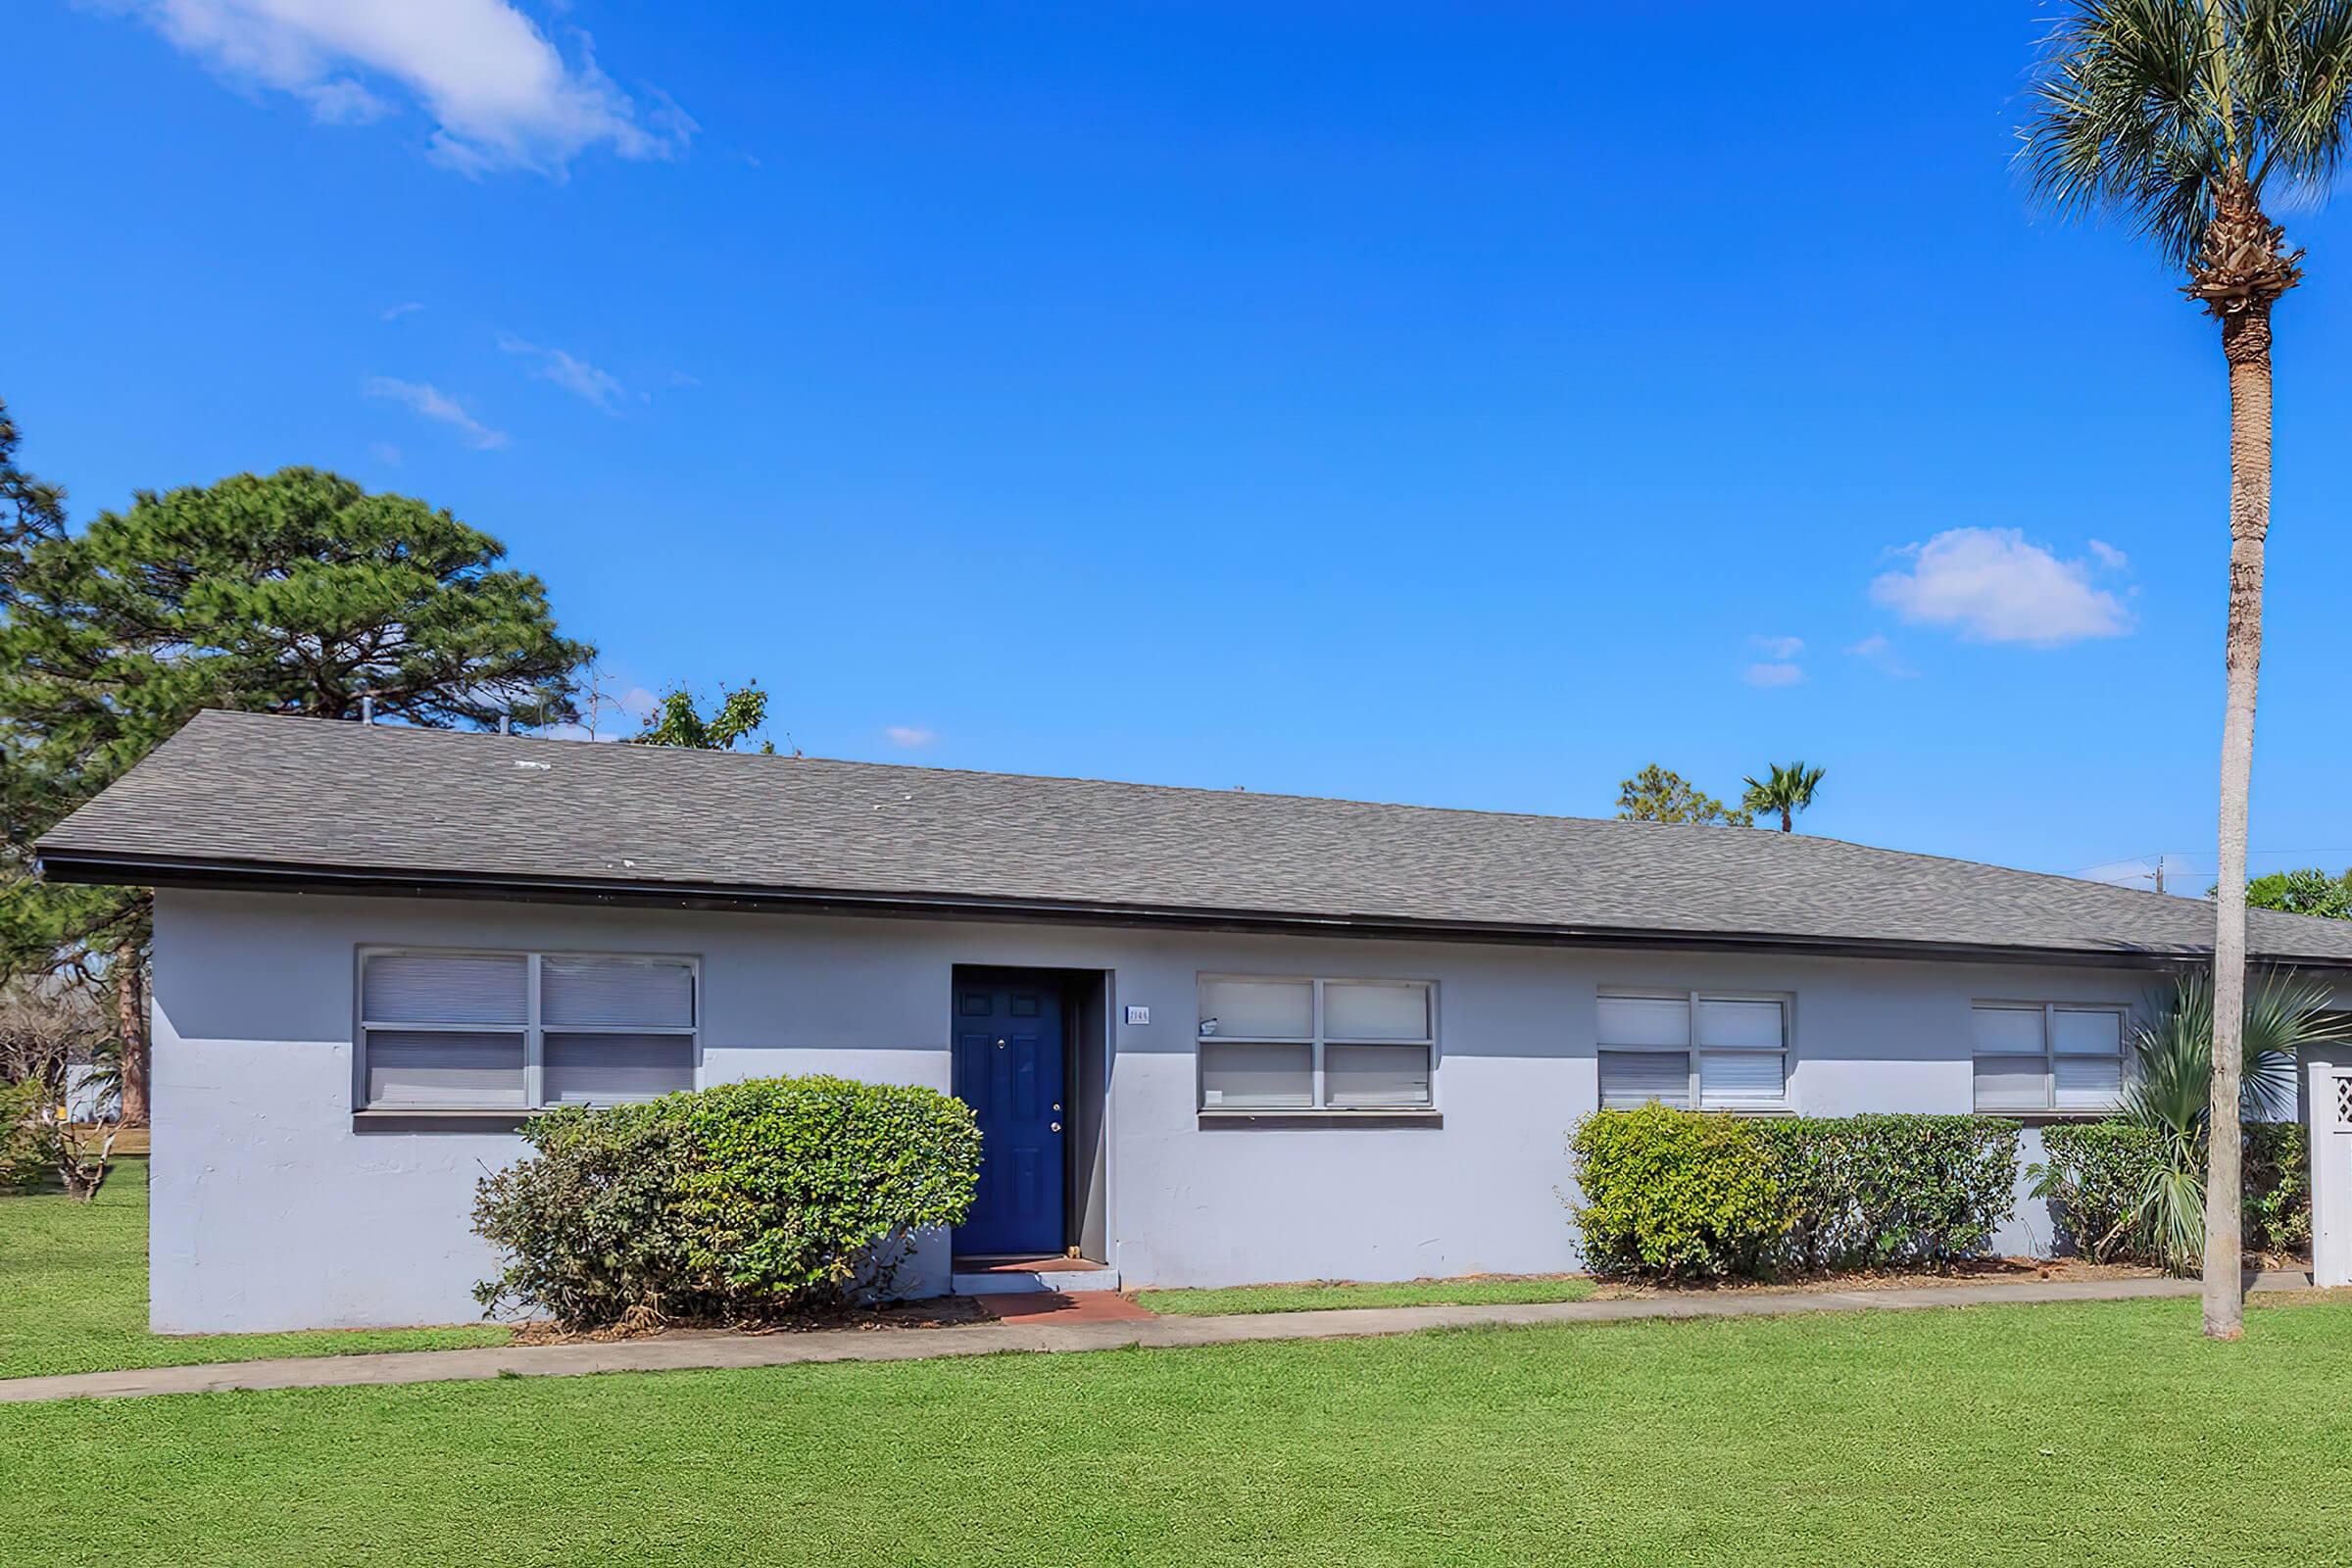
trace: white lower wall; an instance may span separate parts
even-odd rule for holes
[[[1970,1001],[1984,998],[2138,1003],[2154,979],[2147,972],[1633,953],[1022,925],[164,891],[157,909],[153,1324],[165,1333],[461,1321],[478,1314],[469,1291],[495,1264],[467,1228],[474,1181],[520,1152],[512,1135],[357,1132],[352,1115],[355,948],[379,943],[696,954],[703,960],[704,1081],[813,1070],[949,1089],[950,983],[959,962],[1109,971],[1113,1005],[1146,1004],[1153,1023],[1116,1026],[1108,1104],[1110,1258],[1130,1285],[1212,1285],[1320,1277],[1382,1278],[1572,1268],[1578,1252],[1563,1207],[1568,1128],[1595,1105],[1594,999],[1599,986],[1723,987],[1794,993],[1791,1095],[1807,1114],[1970,1109]],[[1201,1127],[1195,1108],[1195,979],[1202,970],[1430,979],[1439,982],[1441,1129]],[[2006,1250],[2047,1247],[2049,1226],[2037,1207],[1999,1240]],[[908,1284],[943,1287],[947,1246],[932,1238]]]

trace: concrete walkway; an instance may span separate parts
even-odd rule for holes
[[[1739,1290],[1517,1305],[1449,1305],[1086,1322],[1053,1322],[1050,1315],[1025,1321],[899,1330],[845,1330],[751,1335],[720,1332],[685,1332],[609,1344],[576,1344],[295,1358],[0,1380],[0,1403],[254,1390],[374,1385],[638,1371],[743,1368],[846,1361],[892,1361],[1010,1352],[1066,1352],[1134,1347],[1176,1348],[1247,1342],[1395,1335],[1446,1327],[1759,1316],[1807,1313],[2194,1297],[2195,1281],[2150,1278],[2092,1281],[2045,1281],[1822,1291]],[[2263,1274],[2250,1283],[2254,1290],[2304,1289],[2310,1281],[2304,1273]]]

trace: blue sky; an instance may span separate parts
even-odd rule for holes
[[[2223,380],[2215,335],[2130,235],[2037,219],[2008,163],[2040,7],[1485,6],[511,5],[504,0],[28,0],[11,11],[12,88],[0,101],[19,224],[0,261],[0,377],[35,469],[71,487],[77,519],[152,488],[308,462],[452,508],[546,579],[565,629],[599,643],[610,691],[760,678],[774,694],[774,727],[812,754],[1603,815],[1622,777],[1656,760],[1723,795],[1776,758],[1828,767],[1816,832],[2065,872],[2169,851],[2177,886],[2210,881],[2226,532]],[[2280,310],[2277,499],[2254,827],[2257,863],[2352,862],[2337,607],[2352,552],[2334,462],[2352,407],[2352,229],[2340,210],[2290,215],[2310,279]]]

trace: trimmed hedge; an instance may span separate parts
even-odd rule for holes
[[[1773,1166],[1745,1123],[1730,1116],[1684,1113],[1653,1102],[1636,1109],[1600,1111],[1578,1126],[1570,1142],[1575,1174],[1587,1201],[1572,1212],[1583,1233],[1587,1263],[1597,1273],[1637,1273],[1670,1277],[1754,1272],[1790,1226],[1788,1203]]]
[[[1992,1117],[1884,1114],[1841,1118],[1750,1119],[1676,1110],[1652,1102],[1635,1110],[1601,1110],[1581,1123],[1570,1140],[1573,1165],[1585,1201],[1573,1209],[1589,1266],[1598,1273],[1668,1277],[1779,1274],[1899,1264],[1943,1264],[1982,1250],[2014,1209],[2019,1125]]]
[[[556,1110],[524,1124],[533,1154],[478,1183],[473,1228],[509,1254],[503,1273],[474,1290],[488,1313],[512,1302],[572,1328],[608,1325],[638,1311],[675,1320],[740,1320],[820,1308],[887,1292],[917,1232],[959,1223],[968,1211],[978,1177],[980,1137],[969,1107],[935,1091],[815,1076],[750,1080],[611,1108]]]
[[[1788,1198],[1791,1228],[1772,1263],[1783,1270],[1831,1270],[1888,1265],[1941,1265],[1985,1250],[1994,1231],[2014,1213],[2021,1129],[2016,1121],[1969,1115],[1870,1114],[1844,1118],[1796,1118],[1749,1122],[1751,1134],[1771,1155]]]
[[[2151,1174],[2162,1164],[2163,1140],[2157,1132],[2133,1123],[2110,1120],[2053,1126],[2044,1130],[2040,1190],[2049,1198],[2060,1236],[2083,1255],[2163,1265],[2162,1250],[2144,1224],[2127,1219]],[[2302,1122],[2260,1122],[2243,1124],[2243,1240],[2249,1250],[2287,1255],[2309,1251],[2312,1225],[2308,1135]]]

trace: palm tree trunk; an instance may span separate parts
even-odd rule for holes
[[[2231,410],[2230,559],[2226,639],[2227,689],[2219,799],[2219,875],[2214,968],[2214,1022],[2202,1296],[2204,1333],[2213,1339],[2236,1339],[2242,1335],[2240,1094],[2246,969],[2246,873],[2250,781],[2261,642],[2264,561],[2271,488],[2272,390],[2270,301],[2258,299],[2222,318]]]
[[[1792,832],[1793,820],[1793,814],[1790,807],[1784,805],[1780,809],[1782,825],[1781,830],[1785,833]]]
[[[149,1124],[151,1052],[140,945],[133,940],[120,943],[112,954],[110,966],[115,995],[116,1026],[122,1049],[121,1119],[123,1126],[142,1127]]]

